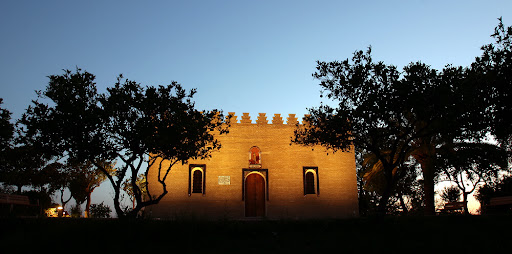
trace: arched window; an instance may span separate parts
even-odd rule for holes
[[[315,177],[313,172],[309,171],[310,172],[306,172],[305,179],[305,194],[315,194]]]
[[[200,193],[205,194],[205,184],[206,166],[204,165],[189,165],[189,191],[188,189],[189,196],[193,193]]]
[[[202,193],[203,178],[203,174],[201,170],[199,169],[195,169],[193,172],[192,189],[192,193]]]
[[[319,195],[319,191],[318,168],[316,167],[303,167],[303,173],[304,191],[304,195],[313,194]]]
[[[254,146],[250,148],[249,155],[249,164],[251,168],[256,167],[260,167],[261,165],[261,150],[256,146]]]

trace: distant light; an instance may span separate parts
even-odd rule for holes
[[[64,207],[60,206],[56,208],[59,210],[62,210],[63,208]]]

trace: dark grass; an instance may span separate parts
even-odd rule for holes
[[[406,217],[362,218],[342,220],[278,221],[201,221],[197,220],[167,221],[142,220],[136,221],[77,219],[0,219],[1,224],[0,247],[20,252],[35,253],[56,251],[70,253],[77,251],[81,253],[133,253],[143,251],[155,251],[169,253],[389,253],[393,252],[398,253],[511,253],[512,223],[512,216],[438,216],[434,217]]]

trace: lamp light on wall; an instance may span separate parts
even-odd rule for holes
[[[63,217],[63,213],[64,211],[62,206],[58,206],[57,208],[58,212],[58,216],[59,218]]]

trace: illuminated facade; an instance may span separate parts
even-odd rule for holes
[[[285,124],[280,114],[275,114],[269,124],[265,114],[260,113],[255,123],[252,122],[248,113],[244,113],[239,122],[233,112],[233,116],[229,134],[216,137],[223,144],[221,149],[213,153],[211,158],[204,160],[191,160],[187,165],[175,165],[166,181],[168,193],[158,204],[147,208],[146,214],[154,218],[185,218],[189,217],[207,219],[240,219],[254,217],[276,219],[344,218],[358,216],[355,158],[353,151],[346,152],[328,153],[323,147],[308,147],[290,143],[296,127],[297,119],[294,114],[290,114]],[[155,169],[151,169],[148,177],[149,189],[156,192],[162,188],[156,180]]]

